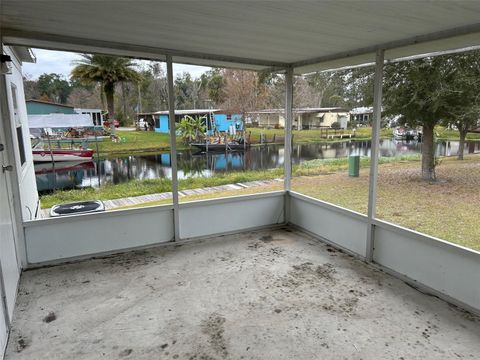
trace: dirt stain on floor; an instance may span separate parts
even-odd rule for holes
[[[228,357],[228,353],[227,346],[224,336],[224,324],[226,320],[224,317],[216,313],[212,313],[208,318],[201,322],[201,326],[202,332],[209,337],[209,344],[213,351],[219,356],[224,359]]]
[[[22,336],[23,335],[18,335],[17,339],[16,340],[16,346],[15,348],[16,352],[20,353],[21,352],[26,348],[29,346],[29,340]]]
[[[364,292],[358,289],[352,289],[351,284],[347,284],[343,282],[336,276],[337,270],[333,264],[327,263],[316,265],[310,262],[305,262],[298,265],[293,265],[291,269],[282,277],[276,280],[276,288],[282,289],[281,291],[300,296],[303,296],[313,289],[319,289],[312,296],[308,306],[317,306],[325,311],[332,313],[340,313],[346,315],[355,313],[359,304],[360,298],[367,296]]]
[[[271,242],[275,240],[271,235],[266,235],[262,236],[258,239],[265,243],[267,243]]]
[[[335,277],[336,271],[334,264],[326,263],[315,267],[313,263],[309,262],[306,262],[299,265],[293,265],[292,268],[283,279],[287,286],[314,285],[319,282],[327,282],[333,284],[335,284],[337,281]]]

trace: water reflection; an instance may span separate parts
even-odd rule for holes
[[[171,160],[169,152],[153,155],[145,155],[121,157],[86,163],[57,163],[54,169],[50,164],[36,164],[35,168],[38,190],[43,193],[55,189],[66,189],[86,187],[99,187],[107,183],[117,184],[137,179],[171,178]],[[178,154],[178,178],[183,178],[201,176],[208,177],[215,173],[222,172],[245,170],[258,170],[282,167],[284,162],[284,148],[280,145],[270,145],[261,147],[254,147],[245,152],[217,153],[202,153],[194,150],[190,151],[183,151]],[[292,157],[293,164],[297,164],[307,160],[320,159],[342,158],[352,154],[364,156],[370,156],[371,148],[371,141],[352,141],[327,144],[295,144],[293,148]],[[380,156],[387,157],[420,153],[422,144],[412,141],[380,140]],[[455,156],[458,150],[458,141],[437,142],[436,152],[437,156]],[[465,146],[466,153],[480,153],[480,142],[467,142]]]

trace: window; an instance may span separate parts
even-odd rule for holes
[[[22,126],[21,120],[18,112],[17,89],[15,84],[11,83],[11,89],[13,108],[14,123],[15,123],[17,139],[18,148],[20,156],[20,163],[22,167],[26,161],[24,144]]]
[[[478,224],[480,213],[480,195],[478,188],[480,177],[480,134],[473,132],[465,132],[463,141],[460,129],[474,129],[477,117],[468,117],[472,110],[478,107],[478,84],[468,81],[475,78],[475,68],[470,66],[478,55],[477,51],[411,60],[385,66],[383,107],[390,116],[401,116],[398,127],[394,128],[388,151],[397,153],[398,162],[386,162],[380,157],[377,192],[377,218],[444,240],[475,250],[480,250],[480,228]],[[447,65],[455,70],[450,77],[440,76]],[[415,91],[423,97],[412,103],[410,95]],[[444,121],[439,121],[439,111],[445,111]],[[447,99],[449,106],[442,109]],[[398,96],[394,102],[390,100]]]
[[[353,108],[352,104],[356,104],[357,100],[350,91],[355,85],[351,79],[354,74],[353,70],[349,73],[341,71],[296,77],[294,93],[294,108],[298,112],[305,112],[315,104],[312,99],[322,98],[322,109],[318,111],[319,124],[317,129],[309,127],[305,116],[300,120],[300,124],[293,129],[292,170],[292,190],[316,199],[364,214],[368,212],[368,199],[371,139],[371,128],[356,128],[356,124],[349,123],[347,114],[343,108]],[[344,103],[339,108],[334,100],[321,95],[333,91],[337,92]],[[335,79],[335,81],[325,81],[324,88],[311,86],[311,79]],[[368,93],[362,94],[362,101],[366,101],[370,97]],[[333,83],[341,85],[336,88],[331,87]],[[311,94],[307,98],[304,94]]]
[[[24,165],[26,161],[24,143],[23,138],[23,134],[22,127],[20,126],[16,128],[17,138],[19,150],[20,158],[20,162],[22,166]]]

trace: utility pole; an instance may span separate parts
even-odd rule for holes
[[[141,92],[141,87],[139,82],[138,84],[138,112],[141,113],[142,113],[142,109]]]

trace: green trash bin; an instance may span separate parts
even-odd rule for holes
[[[357,177],[359,176],[360,160],[360,156],[358,155],[350,155],[348,159],[348,175],[351,177]]]

